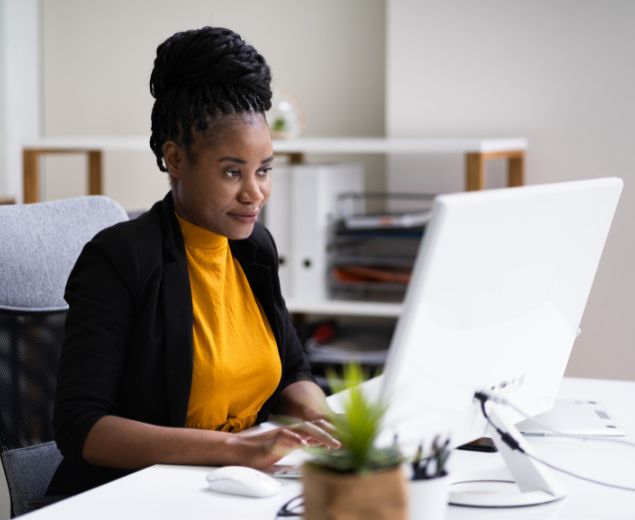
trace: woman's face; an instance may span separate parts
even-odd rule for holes
[[[202,134],[194,133],[193,142],[188,150],[171,141],[166,142],[163,148],[164,156],[172,182],[172,191],[177,214],[190,222],[231,239],[243,239],[250,236],[258,216],[270,196],[271,186],[270,173],[273,161],[272,144],[269,129],[262,115],[249,113],[228,116],[218,125],[214,125],[216,130]]]

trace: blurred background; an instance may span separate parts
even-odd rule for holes
[[[568,376],[635,379],[635,188],[635,95],[635,3],[630,0],[453,0],[179,0],[0,0],[0,195],[21,200],[21,143],[43,136],[149,135],[151,102],[148,84],[157,45],[176,31],[216,24],[236,30],[263,54],[271,66],[275,86],[297,102],[305,119],[302,136],[483,137],[527,137],[526,180],[528,184],[611,176],[623,177],[625,188],[568,369]],[[363,159],[368,190],[447,192],[463,190],[463,156],[371,156]],[[111,152],[104,157],[104,192],[130,210],[145,209],[165,194],[169,186],[148,146],[147,153]],[[85,194],[84,159],[68,156],[45,157],[42,198],[46,200]],[[488,186],[504,185],[504,163],[488,164]]]

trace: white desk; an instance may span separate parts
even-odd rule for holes
[[[274,519],[279,507],[289,499],[302,491],[299,481],[284,481],[282,492],[275,497],[266,499],[241,498],[218,494],[206,490],[205,478],[208,468],[179,466],[155,466],[28,515],[29,520],[64,520],[84,518],[97,519],[133,518],[172,519],[176,518],[233,520],[256,519]],[[635,493],[600,487],[558,474],[558,478],[569,488],[569,495],[565,500],[552,505],[506,510],[481,510],[469,508],[450,507],[446,518],[450,520],[463,519],[543,519],[578,520],[582,519],[623,520],[635,518]],[[577,440],[544,438],[531,441],[536,453],[551,462],[586,475],[635,487],[635,448],[601,442],[585,442]],[[582,379],[565,379],[559,397],[593,399],[605,404],[629,435],[629,440],[635,440],[635,382],[624,382]],[[451,469],[456,472],[479,469],[497,471],[502,467],[502,460],[498,454],[454,452]]]

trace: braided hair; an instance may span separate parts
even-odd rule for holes
[[[248,112],[265,113],[271,106],[271,76],[269,67],[262,56],[236,33],[226,28],[204,27],[200,29],[176,33],[158,46],[150,81],[150,91],[155,100],[152,112],[150,146],[155,155],[158,166],[161,171],[167,172],[162,149],[165,142],[170,139],[188,148],[193,142],[193,132],[202,133],[215,126],[226,115]]]

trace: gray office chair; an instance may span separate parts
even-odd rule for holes
[[[87,196],[50,202],[0,207],[0,452],[11,500],[12,516],[18,516],[47,503],[44,496],[49,483],[62,457],[53,441],[52,414],[59,353],[63,340],[67,305],[63,298],[67,278],[82,248],[99,230],[127,219],[125,211],[115,202],[102,196]]]

